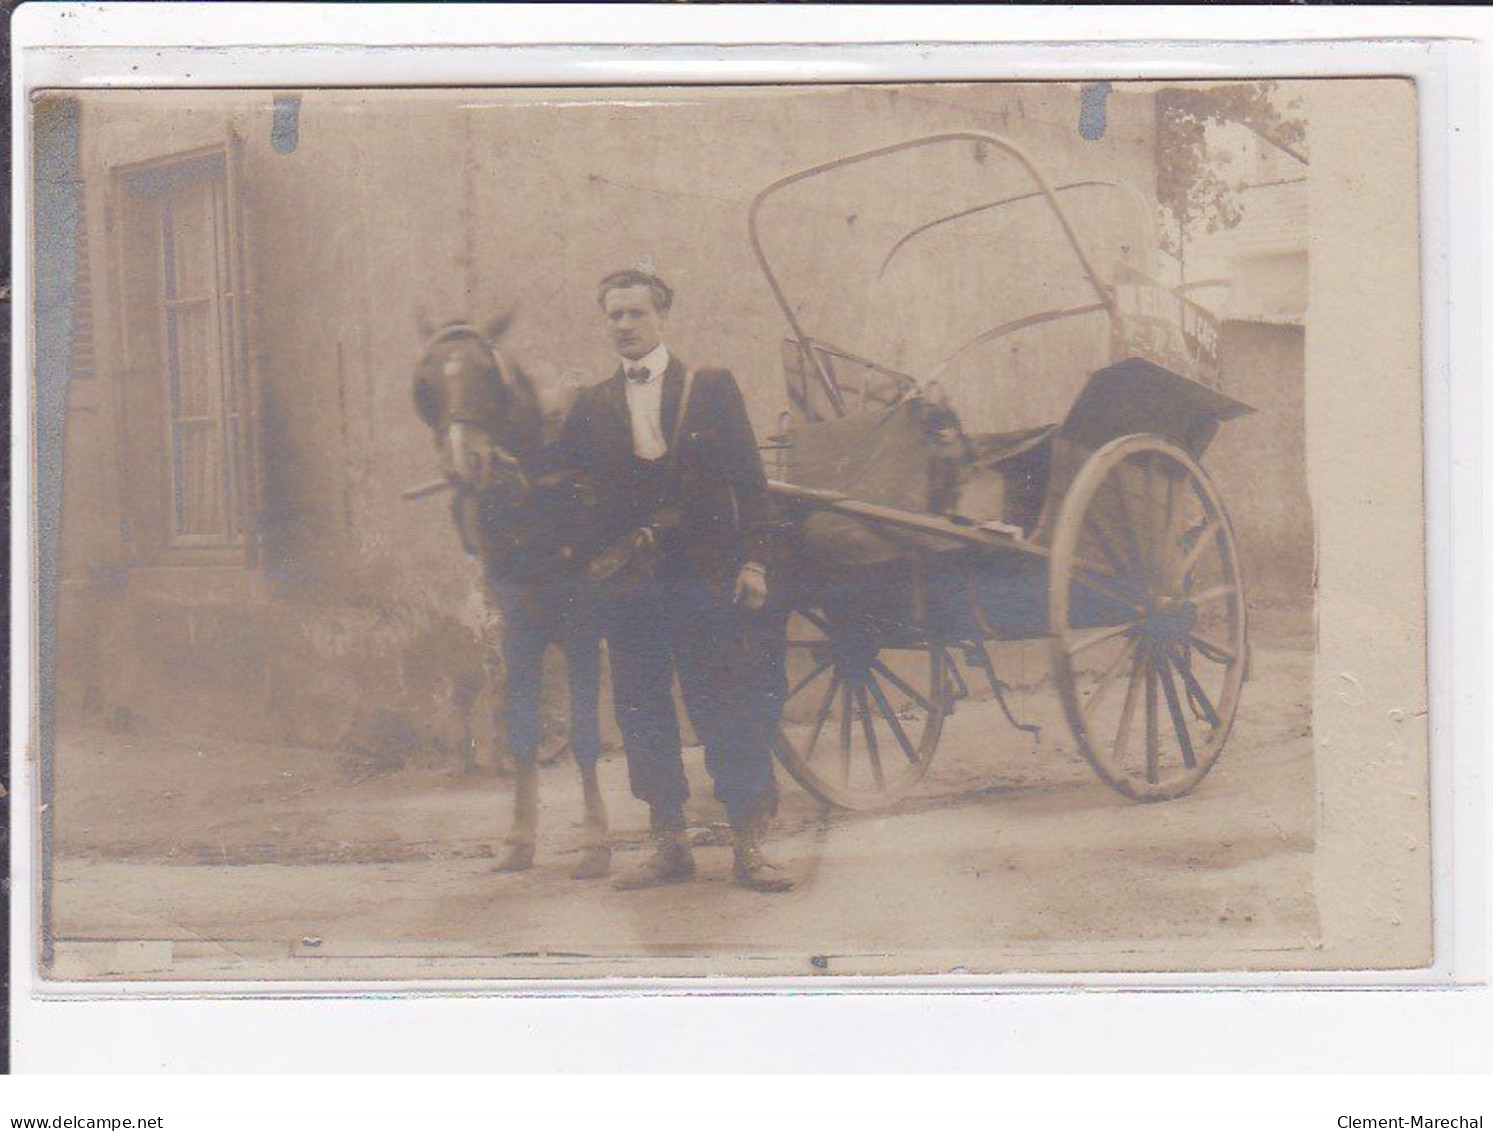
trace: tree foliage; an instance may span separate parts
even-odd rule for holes
[[[1237,226],[1243,215],[1237,187],[1219,173],[1220,160],[1208,145],[1209,127],[1232,122],[1242,125],[1304,163],[1305,122],[1291,105],[1283,110],[1278,104],[1277,83],[1267,81],[1206,87],[1182,87],[1165,89],[1157,94],[1158,202],[1168,220],[1170,250],[1178,253],[1188,234],[1200,229],[1212,232]]]

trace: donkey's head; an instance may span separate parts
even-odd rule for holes
[[[542,439],[543,421],[537,393],[531,379],[500,351],[498,343],[510,320],[504,315],[481,329],[462,321],[436,329],[420,326],[425,345],[414,374],[414,396],[417,412],[432,430],[447,474],[460,484],[481,490],[493,484],[505,468],[514,471],[537,454]]]

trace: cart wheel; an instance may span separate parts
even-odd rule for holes
[[[798,609],[788,625],[788,692],[775,746],[779,760],[798,783],[823,803],[853,810],[872,810],[890,805],[906,795],[924,777],[935,751],[948,704],[946,686],[949,658],[941,646],[912,638],[888,644],[887,627],[871,614],[830,614],[821,608]]]
[[[1158,436],[1137,435],[1117,439],[1096,452],[1082,467],[1061,506],[1050,553],[1049,611],[1053,670],[1069,725],[1083,755],[1106,783],[1127,797],[1144,801],[1172,799],[1195,787],[1218,760],[1234,720],[1247,662],[1245,601],[1232,528],[1220,498],[1202,468],[1179,447]]]

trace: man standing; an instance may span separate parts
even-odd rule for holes
[[[689,370],[663,342],[673,291],[655,275],[623,270],[601,280],[597,298],[620,363],[611,377],[582,395],[564,425],[557,456],[588,473],[614,545],[614,563],[630,574],[626,588],[611,599],[606,621],[617,720],[624,739],[632,793],[649,804],[655,848],[643,867],[617,884],[632,889],[685,881],[694,876],[694,859],[685,837],[684,805],[688,792],[671,684],[676,673],[693,728],[704,744],[715,795],[727,809],[733,834],[735,881],[756,891],[787,891],[792,883],[762,857],[761,838],[778,802],[770,749],[785,691],[781,613],[767,608],[771,507],[762,464],[741,394],[730,372],[720,369]]]

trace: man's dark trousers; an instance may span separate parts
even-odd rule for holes
[[[771,760],[772,742],[786,692],[782,651],[782,614],[770,608],[753,613],[730,604],[704,580],[684,573],[654,579],[613,603],[607,631],[617,718],[622,729],[633,795],[649,804],[659,828],[683,828],[683,807],[688,791],[680,755],[680,730],[671,689],[676,671],[690,722],[704,747],[715,794],[734,821],[769,815],[776,811],[777,795]]]
[[[770,564],[772,506],[760,457],[741,394],[728,370],[698,369],[684,427],[678,417],[685,406],[686,366],[674,357],[664,375],[659,422],[673,449],[663,460],[645,461],[636,457],[623,369],[582,395],[570,413],[552,454],[557,466],[577,467],[587,472],[612,539],[657,523],[657,575],[607,599],[605,626],[618,724],[624,736],[633,794],[651,805],[656,829],[681,828],[687,790],[671,683],[677,670],[691,723],[705,748],[716,795],[734,819],[750,821],[774,812],[777,797],[772,768],[772,743],[785,694],[783,613],[748,611],[732,603],[732,587],[743,561]],[[678,520],[672,527],[659,521],[671,509]]]

